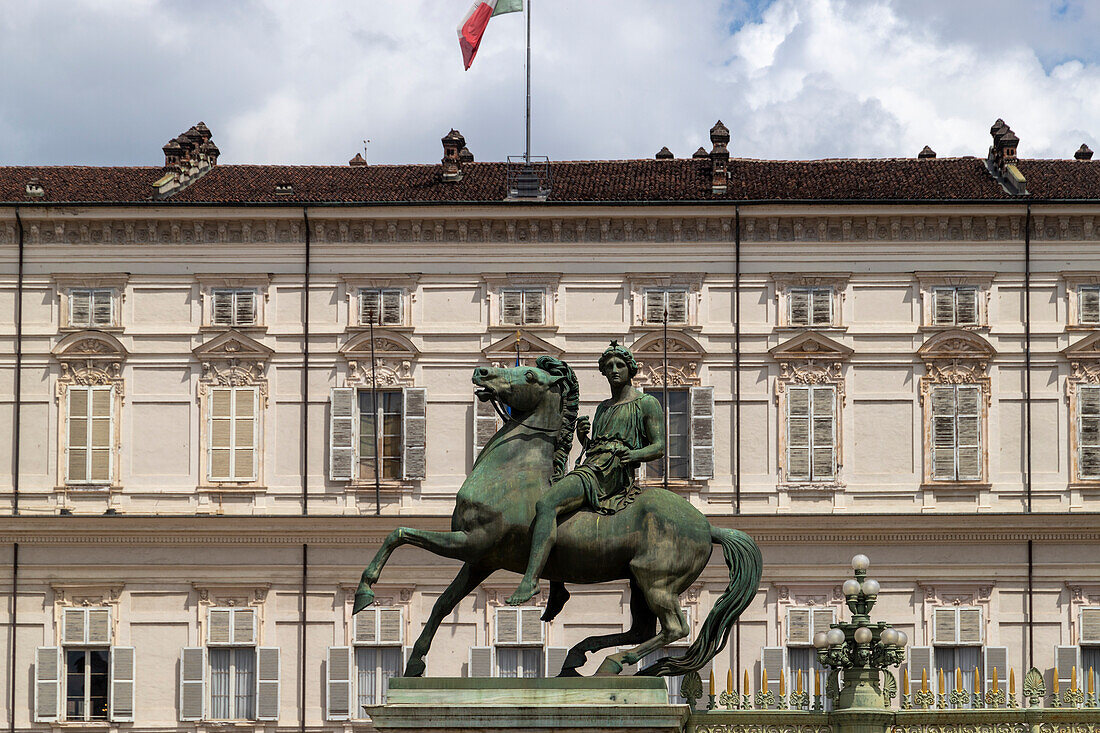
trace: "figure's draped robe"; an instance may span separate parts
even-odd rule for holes
[[[617,404],[605,401],[598,406],[594,418],[592,432],[582,463],[566,476],[578,476],[584,488],[586,508],[602,514],[613,514],[631,504],[639,492],[635,482],[635,465],[624,464],[614,453],[615,447],[624,446],[630,450],[637,450],[649,444],[644,423],[643,400],[649,400],[657,404],[650,406],[660,412],[660,405],[652,395],[641,394],[628,402]]]

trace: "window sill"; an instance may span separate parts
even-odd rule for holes
[[[1073,324],[1065,326],[1066,332],[1090,332],[1100,330],[1100,324]]]
[[[800,493],[819,492],[831,492],[844,489],[845,483],[835,480],[830,481],[807,482],[793,481],[781,482],[779,485],[780,488]]]
[[[958,330],[980,332],[989,332],[989,325],[922,325],[918,327],[918,331],[934,333],[954,330]]]
[[[704,479],[695,480],[693,479],[674,479],[670,478],[668,482],[668,488],[672,491],[698,490],[705,486],[708,480]],[[662,478],[648,479],[638,479],[638,485],[645,489],[654,488],[664,488],[664,482]]]
[[[51,728],[69,730],[76,730],[80,729],[93,730],[107,730],[118,725],[118,722],[108,721],[55,721],[50,724]]]
[[[985,481],[946,481],[942,482],[932,481],[924,481],[921,485],[921,489],[930,489],[936,491],[953,491],[964,492],[992,488],[992,483]]]
[[[545,324],[535,325],[515,325],[493,324],[486,327],[489,332],[500,332],[511,333],[517,331],[524,331],[536,333],[543,333],[552,334],[558,332],[558,326]]]
[[[1078,480],[1069,482],[1067,485],[1067,489],[1086,490],[1100,490],[1100,479],[1080,479]]]
[[[67,483],[56,486],[55,489],[59,491],[71,491],[81,493],[108,492],[113,490],[117,490],[123,488],[119,484],[104,482],[106,483],[90,483],[86,484],[80,483]]]
[[[630,326],[630,332],[656,332],[664,329],[666,325],[659,323],[641,323]],[[678,331],[682,331],[701,332],[703,328],[701,325],[678,323],[673,323],[669,322],[667,326],[669,330]]]
[[[407,333],[411,333],[415,330],[413,326],[404,324],[397,325],[375,324],[373,329],[380,329],[392,332]],[[359,333],[368,332],[372,329],[370,325],[353,324],[347,327],[347,331],[351,333]]]
[[[88,331],[110,333],[121,333],[125,330],[123,326],[116,325],[108,326],[88,325],[90,326],[77,326],[67,325],[58,329],[60,333],[78,333]]]
[[[216,483],[204,484],[197,486],[197,491],[201,493],[221,493],[244,494],[260,494],[268,492],[266,486],[247,483],[240,483],[228,482],[222,483],[214,482]]]
[[[378,487],[381,493],[388,494],[394,494],[405,493],[413,491],[416,485],[421,480],[403,480],[399,481],[389,480],[384,480],[379,483]],[[375,488],[375,484],[373,480],[354,480],[346,483],[348,490],[359,494],[363,494],[372,493]]]
[[[788,325],[775,326],[775,330],[780,333],[798,333],[807,331],[811,331],[831,333],[846,333],[849,327],[842,325],[808,325],[802,326]]]
[[[231,326],[233,325],[204,325],[200,327],[199,331],[203,333],[221,333],[231,331],[235,331],[243,333],[266,333],[267,329],[265,325]]]

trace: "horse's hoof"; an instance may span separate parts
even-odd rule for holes
[[[360,586],[355,595],[353,609],[353,615],[356,614],[366,608],[374,602],[375,596],[374,592],[368,587]]]
[[[621,663],[617,662],[610,657],[607,657],[600,665],[595,673],[595,676],[612,676],[620,674],[622,672],[623,666]]]
[[[579,677],[581,676],[577,669],[573,667],[569,667],[567,668],[563,668],[556,677]]]
[[[409,661],[405,669],[403,676],[406,677],[421,677],[424,675],[426,668],[426,664],[423,658],[412,657]]]

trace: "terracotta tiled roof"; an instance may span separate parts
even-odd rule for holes
[[[710,194],[710,161],[702,159],[561,162],[552,164],[553,186],[551,202],[606,202],[728,200],[783,201],[895,200],[912,201],[947,200],[1014,200],[986,171],[984,160],[976,158],[939,158],[935,159],[849,159],[802,161],[729,160],[729,188],[721,197]],[[496,202],[505,199],[506,164],[489,162],[463,164],[464,176],[460,182],[443,183],[440,165],[298,166],[264,165],[219,165],[185,189],[165,199],[168,204],[345,202],[350,203],[411,202],[415,203]],[[166,170],[159,167],[0,167],[0,203],[94,202],[154,202],[152,185]],[[1027,179],[1027,189],[1032,198],[1100,201],[1100,161],[1054,160],[1020,160],[1018,167]],[[24,186],[35,177],[45,190],[42,198],[27,197]],[[293,187],[291,195],[275,195],[276,185],[288,183]]]

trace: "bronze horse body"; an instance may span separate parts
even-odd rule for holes
[[[689,633],[678,598],[699,576],[710,558],[713,543],[722,546],[731,581],[702,625],[699,636],[682,657],[662,659],[637,673],[645,675],[674,675],[702,668],[725,644],[731,626],[755,595],[761,575],[761,555],[752,540],[742,532],[713,527],[686,499],[659,488],[641,491],[628,506],[610,516],[582,510],[559,519],[556,541],[541,577],[552,582],[544,620],[553,619],[568,598],[564,583],[588,584],[622,580],[630,581],[632,626],[625,632],[585,638],[568,651],[561,675],[575,675],[589,653],[609,647],[635,646],[607,657],[596,674],[611,674]],[[473,377],[479,398],[495,400],[512,408],[510,417],[482,451],[458,493],[449,533],[403,528],[394,529],[363,573],[355,601],[355,613],[374,601],[371,590],[392,550],[408,543],[464,563],[456,578],[438,599],[411,653],[404,676],[421,676],[425,670],[424,657],[440,624],[459,602],[497,569],[523,573],[530,549],[529,533],[538,500],[563,472],[573,440],[579,400],[576,377],[565,362],[546,356],[538,358],[536,367],[476,368]]]

